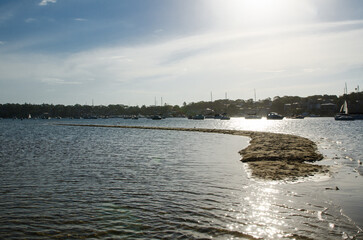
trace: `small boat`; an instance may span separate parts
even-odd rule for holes
[[[193,120],[204,120],[205,118],[205,116],[201,114],[199,114],[194,116],[193,115]]]
[[[254,110],[253,110],[246,115],[248,116],[245,116],[245,119],[260,119],[263,117],[258,115],[257,114],[257,109],[256,105],[255,105],[257,101],[256,98],[256,89],[254,89],[254,100],[253,105]]]
[[[348,114],[340,113],[339,113],[335,116],[335,120],[342,121],[351,121],[355,120],[353,117]]]
[[[230,117],[229,117],[225,115],[224,115],[219,119],[222,120],[230,120]]]
[[[272,120],[282,120],[284,117],[281,115],[277,113],[273,112],[272,112],[267,115],[267,119]]]
[[[160,120],[163,118],[159,115],[155,115],[150,118],[153,120]]]
[[[219,114],[215,114],[214,117],[214,119],[220,119],[224,116],[220,114]]]
[[[342,105],[339,113],[335,115],[335,120],[342,121],[351,121],[355,120],[350,114],[349,116],[347,103],[345,100],[343,105]]]

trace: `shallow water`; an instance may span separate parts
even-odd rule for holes
[[[56,121],[32,120],[0,120],[0,239],[45,239],[54,238],[69,239],[90,238],[173,239],[177,238],[188,239],[206,238],[229,239],[295,239],[339,239],[351,237],[362,238],[361,228],[363,224],[362,189],[361,167],[358,162],[362,156],[362,121],[342,123],[329,119],[313,119],[276,121],[233,119],[229,121],[212,120],[196,121],[184,119],[168,119],[156,121],[146,119],[132,120],[114,119],[100,120],[61,120],[60,122],[125,125],[219,128],[291,133],[307,137],[317,142],[320,150],[326,157],[321,163],[332,166],[332,175],[324,178],[306,180],[297,183],[285,182],[257,181],[249,178],[244,164],[240,162],[238,151],[247,146],[249,140],[244,137],[206,133],[128,129],[53,126]]]

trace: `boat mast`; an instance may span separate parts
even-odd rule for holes
[[[347,84],[345,81],[344,94],[344,102],[340,110],[341,114],[342,113],[348,114],[348,109],[346,97],[348,95]]]

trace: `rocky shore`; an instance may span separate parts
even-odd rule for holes
[[[137,126],[98,125],[66,124],[57,124],[60,125],[71,126],[94,127],[121,128],[147,129],[156,130],[188,131],[237,135],[244,136],[251,138],[250,145],[239,152],[242,157],[241,161],[247,163],[251,173],[252,177],[261,179],[272,180],[293,180],[302,177],[307,177],[319,173],[328,172],[327,168],[323,166],[310,164],[309,162],[320,161],[323,157],[318,151],[315,143],[309,139],[293,135],[261,132],[234,130],[194,128],[181,128],[159,127]]]

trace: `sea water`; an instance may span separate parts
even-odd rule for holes
[[[0,239],[181,239],[348,239],[353,238],[362,239],[363,213],[363,203],[362,150],[363,121],[338,122],[330,118],[307,118],[303,120],[288,120],[276,121],[233,118],[229,121],[215,120],[198,121],[183,119],[167,119],[156,121],[145,119],[134,120],[114,119],[74,120],[0,120]],[[328,165],[331,170],[329,175],[316,177],[295,182],[258,180],[250,178],[238,152],[247,146],[249,139],[245,137],[208,133],[109,128],[57,126],[53,123],[128,125],[176,127],[218,128],[288,133],[307,137],[316,142],[320,151],[326,158],[317,164]]]

